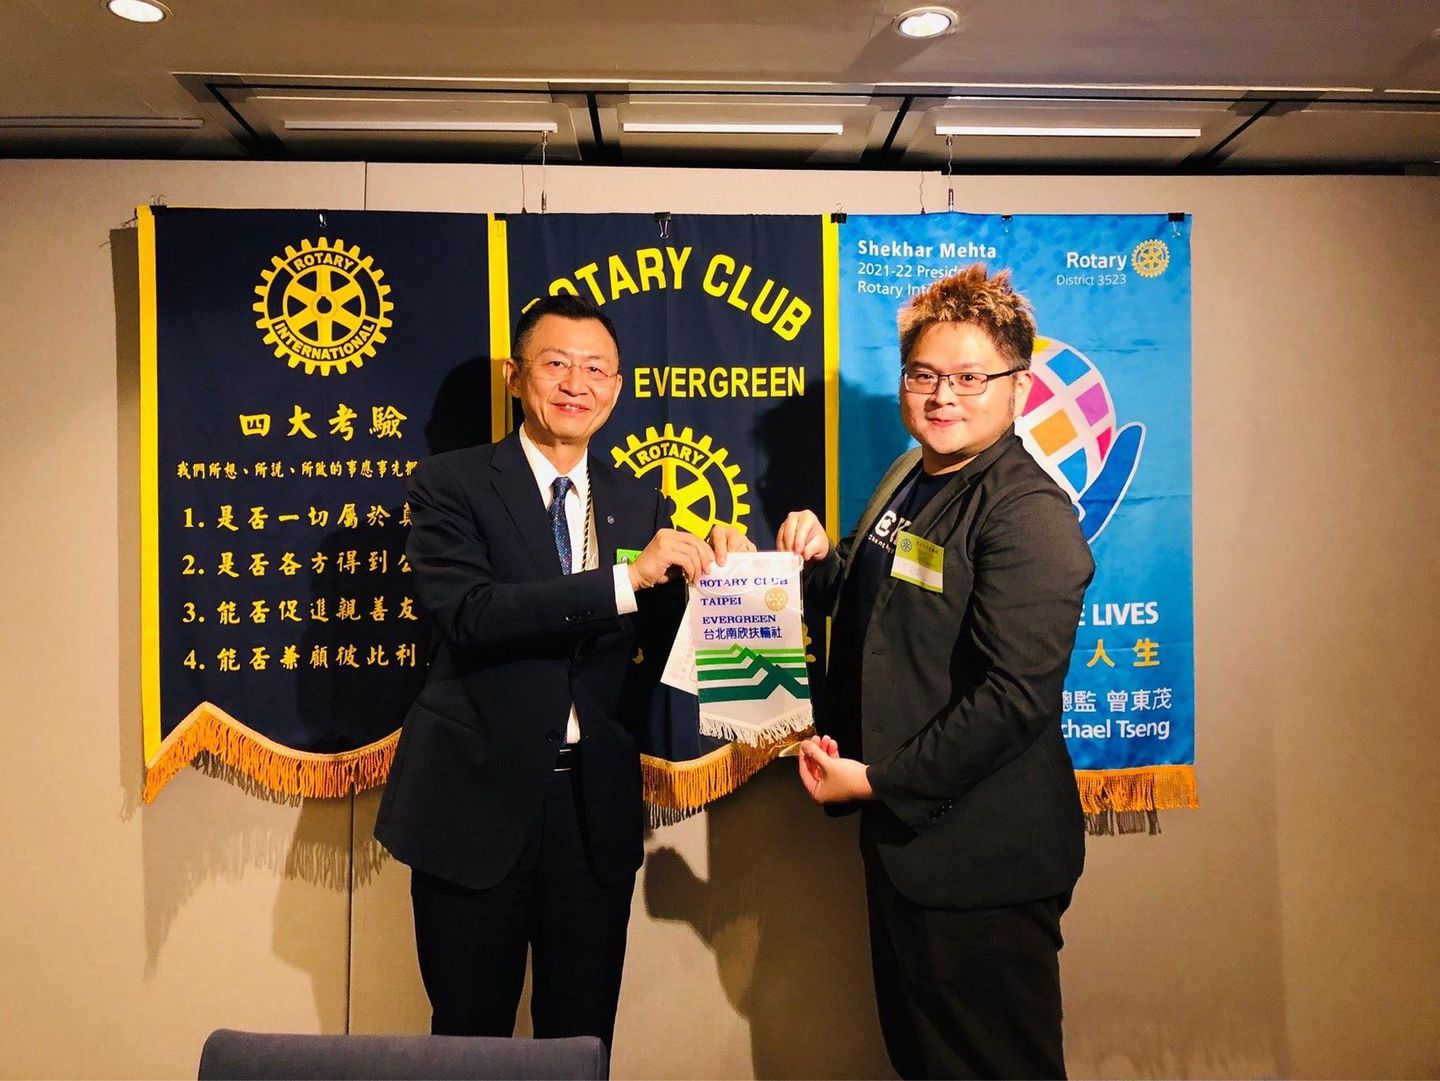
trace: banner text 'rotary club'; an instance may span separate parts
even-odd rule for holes
[[[657,289],[680,290],[697,276],[693,273],[686,279],[694,247],[665,247],[640,248],[631,254],[611,253],[602,264],[597,260],[578,268],[569,277],[556,277],[547,288],[551,295],[566,293],[588,296],[598,305]],[[785,341],[793,341],[812,315],[813,307],[784,284],[768,277],[762,280],[755,268],[723,252],[716,252],[698,275],[700,287],[709,295],[747,314]]]

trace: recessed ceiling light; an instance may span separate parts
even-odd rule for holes
[[[903,36],[918,39],[927,39],[943,35],[954,29],[959,22],[957,14],[948,8],[936,6],[926,6],[908,10],[896,17],[894,24],[896,31]]]
[[[157,23],[165,19],[171,12],[165,5],[154,0],[104,0],[104,5],[111,13],[129,21],[140,23]]]

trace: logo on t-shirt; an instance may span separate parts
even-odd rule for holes
[[[894,537],[897,532],[907,530],[912,523],[910,519],[902,518],[894,508],[885,511],[876,522],[867,536],[867,542],[876,545],[889,555],[894,553]]]

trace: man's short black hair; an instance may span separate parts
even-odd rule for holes
[[[576,320],[593,319],[601,323],[615,344],[617,358],[619,354],[618,337],[613,323],[597,304],[587,298],[567,293],[542,297],[522,313],[516,325],[513,339],[512,352],[516,358],[525,359],[527,339],[538,321],[545,315],[553,315]]]

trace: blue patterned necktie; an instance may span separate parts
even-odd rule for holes
[[[552,500],[549,513],[556,547],[563,574],[571,574],[573,554],[569,529],[565,511],[566,496],[572,485],[572,481],[566,476],[558,476],[552,483]]]

